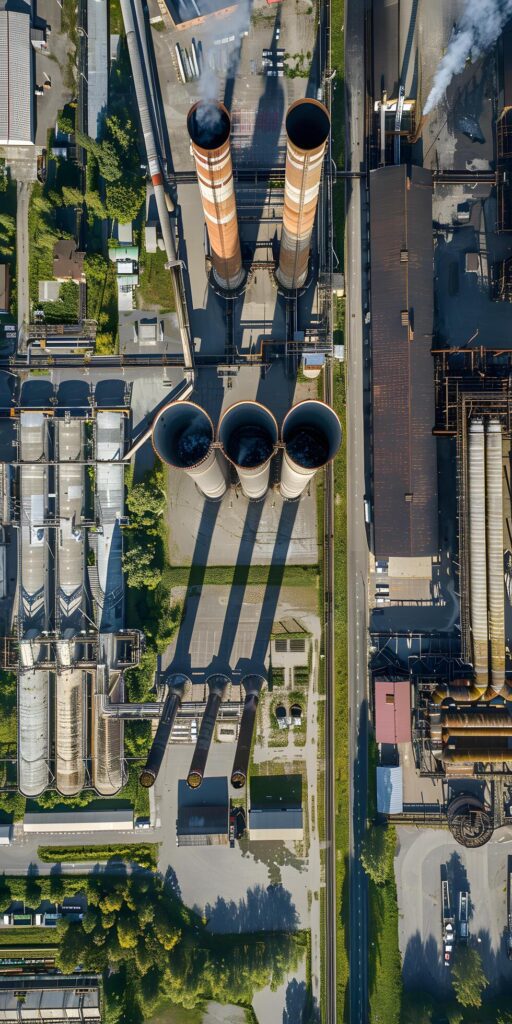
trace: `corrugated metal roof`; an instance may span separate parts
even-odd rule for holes
[[[376,770],[377,788],[377,811],[381,814],[399,814],[403,812],[403,778],[401,766],[390,767],[386,766],[378,766]]]
[[[191,835],[228,835],[228,804],[215,806],[180,806],[178,811],[177,830],[178,836]]]
[[[30,18],[28,13],[0,9],[0,144],[32,144],[33,140],[33,100],[31,83],[32,73],[32,57],[30,37]]]
[[[249,827],[251,834],[255,831],[268,830],[299,830],[303,828],[303,814],[302,809],[290,808],[283,807],[270,810],[265,810],[251,809],[249,813]]]
[[[408,680],[391,681],[381,680],[375,680],[375,711],[376,739],[378,743],[395,744],[411,741],[411,701],[410,684]]]
[[[88,63],[87,78],[87,131],[92,138],[97,139],[108,104],[109,48],[107,0],[88,0],[87,7],[87,59]]]
[[[437,551],[437,476],[436,445],[432,433],[434,421],[434,368],[431,354],[433,323],[432,176],[430,171],[415,167],[397,166],[389,166],[370,173],[370,215],[373,400],[373,480],[375,553],[377,557],[430,555]]]

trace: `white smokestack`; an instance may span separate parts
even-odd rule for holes
[[[512,0],[467,0],[460,20],[453,32],[446,52],[440,62],[434,77],[433,84],[422,112],[427,115],[441,100],[455,75],[463,69],[468,57],[473,61],[488,50],[496,42],[507,20],[512,14]]]

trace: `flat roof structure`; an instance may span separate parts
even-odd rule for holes
[[[0,1021],[19,1021],[31,1024],[72,1021],[87,1022],[91,1024],[101,1024],[101,1012],[99,982],[98,978],[81,975],[72,976],[50,975],[40,974],[13,978],[5,977],[0,979]]]
[[[33,93],[32,76],[33,58],[30,37],[30,15],[24,12],[0,9],[0,145],[33,145]]]
[[[401,814],[403,811],[403,774],[401,766],[377,766],[376,772],[377,790],[377,810],[379,814]]]
[[[267,776],[256,776],[250,779],[250,789],[249,833],[251,841],[300,841],[303,837],[302,782],[302,775]]]
[[[373,0],[372,14],[373,18],[373,38],[375,42],[373,49],[373,76],[374,98],[380,100],[382,91],[386,90],[389,98],[396,98],[398,94],[399,60],[399,0]]]
[[[411,741],[411,689],[409,679],[392,681],[377,679],[374,686],[375,696],[375,717],[376,737],[377,743],[395,744]]]
[[[26,813],[23,822],[23,830],[27,833],[58,833],[108,831],[133,831],[133,809],[112,809],[107,811],[79,811],[39,813]]]
[[[432,173],[424,168],[400,165],[380,168],[370,173],[370,225],[372,340],[373,474],[374,544],[376,557],[402,556],[415,557],[434,554],[438,550],[437,522],[438,518],[436,441],[432,433],[434,422],[434,366],[431,353],[433,324]]]
[[[108,102],[109,46],[107,0],[87,0],[87,131],[90,137],[97,140]]]
[[[177,846],[226,845],[228,841],[229,821],[229,804],[227,778],[223,777],[211,777],[203,780],[201,787],[196,790],[191,790],[184,779],[178,780],[178,815],[176,823]]]

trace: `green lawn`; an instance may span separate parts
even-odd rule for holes
[[[0,947],[7,947],[10,949],[20,949],[28,947],[37,947],[52,950],[57,948],[54,942],[51,941],[51,933],[48,929],[37,927],[8,927],[0,929]]]
[[[143,251],[141,255],[141,262],[142,268],[139,279],[138,296],[142,307],[158,305],[161,313],[175,312],[175,302],[171,276],[165,265],[167,258],[165,252],[158,250],[153,255]]]

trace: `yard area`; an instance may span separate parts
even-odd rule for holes
[[[138,290],[138,307],[144,309],[151,309],[156,308],[162,313],[175,312],[175,303],[171,275],[165,268],[167,258],[165,252],[159,250],[155,253],[147,253],[144,249],[141,253],[141,269]]]

